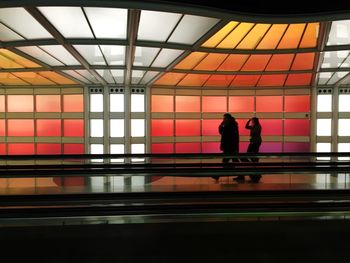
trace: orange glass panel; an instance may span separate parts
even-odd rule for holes
[[[4,95],[0,95],[0,112],[5,112],[5,96]]]
[[[174,136],[174,121],[172,120],[157,120],[153,119],[151,122],[151,136]]]
[[[41,67],[39,64],[35,63],[30,60],[23,57],[9,50],[5,49],[0,49],[0,53],[1,55],[6,57],[27,68],[40,67]]]
[[[230,83],[231,83],[235,76],[236,75],[211,75],[207,81],[204,85],[204,86],[217,87],[228,87]]]
[[[84,144],[81,144],[72,143],[68,144],[64,144],[63,146],[63,150],[64,154],[84,154]]]
[[[37,143],[36,148],[37,154],[61,154],[61,144],[54,143],[48,144],[50,143]]]
[[[40,75],[44,76],[44,77],[49,79],[54,82],[58,84],[77,84],[76,82],[55,72],[47,71],[42,71],[44,72],[40,72]]]
[[[263,71],[265,68],[271,57],[271,55],[251,55],[247,61],[244,65],[242,69],[242,71]]]
[[[34,136],[34,120],[30,119],[9,119],[7,120],[8,132],[8,136]]]
[[[227,97],[225,96],[203,96],[202,99],[202,112],[226,112],[227,110]]]
[[[173,96],[163,95],[152,95],[151,111],[154,112],[173,112],[174,110],[174,105]]]
[[[292,66],[291,70],[309,70],[313,69],[315,54],[316,53],[298,53],[300,54],[296,54],[296,56]]]
[[[285,71],[289,70],[294,57],[294,54],[276,54],[272,56],[272,57],[266,68],[266,71]]]
[[[281,136],[282,134],[282,119],[264,119],[260,118],[260,123],[262,127],[262,135],[265,136],[265,135],[270,136]]]
[[[192,69],[205,58],[208,54],[209,53],[201,52],[193,52],[190,54],[180,62],[173,68],[178,69],[188,69],[186,70]]]
[[[178,136],[200,136],[200,120],[175,120],[175,135]]]
[[[39,112],[61,112],[61,100],[60,95],[36,95],[36,111]]]
[[[200,97],[198,96],[176,96],[175,100],[176,104],[175,112],[200,112]]]
[[[176,143],[175,148],[175,152],[178,153],[199,153],[201,152],[200,143]]]
[[[154,84],[157,85],[168,85],[172,86],[177,84],[186,74],[187,73],[166,73],[160,77]]]
[[[319,23],[310,23],[308,24],[301,42],[299,48],[309,48],[316,47],[319,30]]]
[[[6,155],[6,144],[2,143],[0,145],[0,155]],[[3,180],[5,180],[4,178]]]
[[[239,112],[254,112],[254,96],[230,96],[229,99],[229,112],[234,112],[232,113]]]
[[[309,152],[310,150],[310,143],[306,142],[285,142],[284,145],[284,152]]]
[[[8,146],[8,154],[11,155],[33,155],[34,153],[34,143],[9,143]]]
[[[305,85],[307,86],[311,84],[312,73],[303,73],[301,74],[289,74],[285,85],[288,86],[301,86]]]
[[[245,126],[248,120],[249,119],[236,119],[237,123],[238,123],[239,133],[241,135],[248,136],[250,134],[250,130],[246,129]]]
[[[36,131],[37,135],[35,136],[61,136],[61,120],[45,119],[37,119],[36,122]]]
[[[202,153],[219,153],[221,152],[220,147],[220,142],[203,142],[202,145]]]
[[[84,135],[84,120],[76,119],[65,119],[64,121],[63,119],[64,125],[64,136],[77,137],[83,137]]]
[[[285,74],[274,74],[270,75],[262,75],[259,81],[258,86],[283,86],[286,78],[288,76]]]
[[[233,55],[229,55],[227,58],[221,65],[218,69],[220,71],[239,71],[242,67],[249,57],[249,55],[231,54]]]
[[[282,96],[257,96],[256,99],[256,112],[282,112]]]
[[[257,47],[257,49],[275,49],[283,35],[288,25],[286,24],[273,24],[267,33]]]
[[[202,47],[213,48],[217,46],[232,30],[233,29],[237,26],[239,22],[233,21],[232,21],[227,24],[210,38],[203,44],[202,43]]]
[[[221,119],[212,119],[208,120],[202,120],[202,135],[205,136],[219,136],[218,128],[222,121]]]
[[[8,95],[7,98],[7,111],[10,112],[33,112],[34,110],[34,108],[33,103],[34,105],[33,99],[33,95]]]
[[[4,85],[29,85],[28,83],[24,81],[10,73],[1,73],[0,71],[0,83]]]
[[[0,53],[0,68],[8,69],[11,68],[23,68],[23,66],[8,58],[2,55],[1,56],[1,51]]]
[[[172,153],[174,152],[174,145],[171,143],[162,143],[160,144],[152,144],[151,151],[153,153],[161,154]]]
[[[238,87],[251,86],[255,86],[259,79],[261,75],[237,75],[233,81],[232,82],[230,86],[233,87]]]
[[[255,24],[253,23],[240,23],[221,43],[216,47],[219,48],[223,48],[232,49],[236,47],[237,45],[245,36]]]
[[[254,27],[243,40],[237,47],[237,49],[255,49],[255,48],[261,40],[269,28],[270,28],[271,24],[256,24]]]
[[[308,95],[297,95],[295,96],[284,96],[285,103],[284,106],[284,111],[287,112],[310,112],[310,96]]]
[[[5,119],[0,119],[0,136],[5,136],[6,134]]]
[[[55,83],[46,78],[42,77],[39,73],[40,72],[14,72],[13,74],[17,77],[18,77],[31,84],[42,85],[50,85],[55,84]]]
[[[207,80],[207,79],[211,76],[207,74],[187,74],[186,77],[181,80],[178,84],[178,86],[192,86],[199,87],[203,86],[203,85]]]
[[[284,135],[289,136],[309,136],[310,134],[310,120],[306,119],[286,119],[284,122]]]
[[[200,62],[194,69],[195,70],[216,70],[227,57],[229,55],[225,54],[219,54],[211,53]]]
[[[306,24],[290,24],[287,30],[278,46],[278,49],[289,49],[298,48],[298,46]]]
[[[64,95],[63,98],[63,111],[66,112],[83,112],[84,110],[84,104],[83,95],[79,94],[75,95]]]

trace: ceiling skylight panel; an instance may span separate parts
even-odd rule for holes
[[[133,64],[135,66],[143,66],[148,67],[153,61],[157,55],[160,49],[158,48],[140,47],[136,47],[135,52],[135,56]]]
[[[335,72],[335,74],[333,74],[332,78],[329,80],[327,84],[330,85],[334,84],[347,75],[350,72]]]
[[[322,68],[336,68],[340,67],[343,61],[348,57],[349,53],[349,51],[334,51],[330,52],[325,52],[323,57],[323,61],[321,67]]]
[[[22,52],[26,53],[31,56],[51,66],[60,66],[64,64],[62,63],[38,47],[36,46],[27,46],[25,47],[18,47],[17,49],[21,50]]]
[[[99,83],[99,82],[96,78],[96,77],[91,74],[88,70],[76,70],[76,72],[83,76],[85,78],[94,83]]]
[[[76,72],[77,71],[71,70],[65,70],[61,71],[71,76],[80,81],[84,83],[91,83],[90,81],[85,78],[81,75]]]
[[[321,72],[320,74],[319,72],[319,76],[318,83],[320,85],[325,85],[332,76],[333,72]]]
[[[98,45],[74,45],[74,49],[75,47],[79,53],[87,60],[90,65],[106,65],[105,61]]]
[[[153,71],[148,71],[144,76],[141,81],[140,84],[146,84],[150,81],[158,74],[159,74],[159,72]]]
[[[350,42],[350,20],[343,20],[339,21],[336,21],[332,22],[332,24],[328,39],[327,45],[338,45],[349,44]]]
[[[114,79],[109,70],[96,70],[99,75],[104,79],[105,79],[107,83],[112,84],[116,83],[115,82]]]
[[[23,40],[24,38],[19,35],[4,25],[0,23],[0,41],[10,41]]]
[[[59,45],[45,45],[39,47],[44,50],[52,56],[63,62],[64,64],[69,65],[80,65],[80,64],[63,46]]]
[[[100,47],[105,57],[108,64],[109,65],[125,65],[125,46],[109,45],[100,45]]]
[[[145,71],[137,70],[133,70],[132,72],[132,76],[131,83],[134,84],[138,84],[142,78],[145,74]]]
[[[166,67],[176,59],[184,52],[183,50],[167,49],[162,49],[157,57],[152,64],[152,67]]]
[[[117,84],[121,84],[124,83],[124,70],[111,70],[111,73],[114,79]]]

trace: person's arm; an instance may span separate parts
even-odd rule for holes
[[[250,126],[251,119],[249,119],[246,124],[245,127],[247,129],[252,129],[252,126]]]
[[[220,124],[218,129],[220,134],[222,135],[223,133],[224,125],[223,127],[223,122]]]

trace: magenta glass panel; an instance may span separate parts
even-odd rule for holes
[[[83,112],[84,110],[83,95],[79,94],[78,95],[74,94],[75,95],[63,95],[63,108],[64,112]]]
[[[1,119],[0,122],[0,136],[5,136],[6,134],[5,119]]]
[[[282,143],[280,142],[263,142],[261,145],[259,153],[260,152],[271,152],[273,153],[278,152],[282,152]]]
[[[70,136],[79,137],[83,137],[84,135],[84,120],[78,119],[65,119],[64,122],[64,136]]]
[[[0,155],[6,155],[6,144],[2,143],[0,145]]]
[[[10,112],[33,112],[33,95],[7,95],[7,111]]]
[[[7,126],[8,124],[8,136],[34,136],[34,120],[32,119],[8,119]]]
[[[37,143],[36,147],[37,153],[38,154],[61,154],[61,144],[53,143]]]
[[[61,96],[59,95],[36,95],[36,111],[39,112],[61,112]]]
[[[289,136],[309,136],[310,134],[310,120],[306,119],[285,119],[284,124],[284,135]]]
[[[176,120],[175,123],[176,123],[175,134],[177,136],[200,136],[200,120]]]
[[[37,135],[35,136],[61,136],[61,120],[53,119],[37,119],[36,122],[36,129]]]
[[[174,151],[174,145],[171,143],[161,143],[157,144],[152,144],[152,145],[151,149],[152,153],[156,153],[160,154],[165,153],[163,154],[169,153],[173,153]]]
[[[84,154],[84,144],[68,143],[70,144],[64,144],[63,149],[63,153],[66,154]]]
[[[309,152],[310,150],[310,146],[309,142],[285,142],[284,145],[284,152]]]
[[[174,136],[174,121],[172,120],[159,120],[153,119],[151,122],[151,136]]]
[[[256,99],[256,112],[282,112],[282,96],[257,96]]]
[[[8,154],[11,155],[33,155],[34,153],[34,143],[8,143]]]
[[[229,112],[233,112],[231,113],[238,112],[254,112],[254,96],[230,96],[229,99]]]
[[[241,135],[250,135],[250,130],[246,129],[245,126],[248,120],[249,119],[236,119],[237,123],[238,123],[239,133]]]
[[[176,153],[200,153],[200,143],[176,143],[175,148]]]
[[[176,112],[200,112],[200,97],[198,96],[176,96],[175,100],[176,102]]]
[[[220,149],[220,142],[203,142],[202,145],[202,153],[221,153],[222,151]]]
[[[308,95],[297,95],[295,96],[286,96],[284,97],[285,101],[284,110],[286,112],[310,112],[310,96]]]
[[[281,136],[282,134],[282,119],[261,119],[260,117],[260,123],[262,127],[262,135],[272,135]]]
[[[239,151],[240,153],[244,153],[247,152],[248,146],[249,146],[249,142],[240,142],[239,145]]]
[[[222,121],[221,119],[211,119],[209,120],[202,120],[202,135],[205,136],[219,136],[218,128],[219,126]]]
[[[202,99],[202,112],[226,112],[227,110],[227,97],[225,96],[203,96]]]
[[[0,112],[5,112],[5,96],[4,95],[0,95]]]
[[[152,95],[151,111],[154,112],[172,112],[174,111],[174,107],[173,96],[163,95]]]

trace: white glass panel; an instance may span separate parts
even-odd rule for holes
[[[113,77],[110,71],[108,70],[96,70],[97,73],[106,80],[107,83],[111,84],[115,84],[114,78]]]
[[[93,154],[103,154],[104,152],[104,148],[103,144],[91,144],[90,147],[90,153]],[[103,162],[103,159],[93,159],[90,161],[95,162]]]
[[[335,72],[332,77],[327,84],[329,85],[334,84],[348,74],[350,72]]]
[[[98,45],[74,45],[74,46],[81,55],[87,60],[89,64],[94,65],[106,65],[105,61]]]
[[[161,51],[155,60],[152,64],[152,67],[166,67],[183,53],[183,51],[182,50],[166,49],[162,49]]]
[[[93,38],[93,35],[91,31],[87,21],[81,8],[79,7],[38,7],[41,12],[56,28],[65,38]]]
[[[131,153],[134,154],[144,154],[145,152],[145,144],[131,144]],[[134,162],[140,162],[144,161],[144,158],[132,158],[131,161]]]
[[[138,84],[143,77],[145,73],[145,71],[137,70],[132,70],[132,76],[131,83],[134,84]]]
[[[166,41],[181,17],[181,14],[161,12],[151,11],[146,11],[142,10],[141,13],[140,22],[138,31],[138,35],[137,40],[148,40],[155,41],[164,42]]]
[[[131,183],[132,187],[139,187],[141,186],[142,188],[145,184],[145,176],[137,176],[133,175],[131,178]]]
[[[0,41],[9,41],[22,40],[25,39],[7,27],[0,23]]]
[[[339,97],[339,112],[350,112],[350,94],[340,94]]]
[[[0,8],[0,22],[4,24],[16,32],[28,39],[42,39],[49,38],[49,39],[53,38],[39,22],[32,17],[24,8]]]
[[[146,66],[146,67],[150,66],[150,65],[158,53],[160,49],[158,48],[139,47],[136,47],[135,52],[135,56],[133,64],[135,66]]]
[[[25,47],[16,47],[23,52],[39,60],[51,66],[60,66],[64,64],[62,63],[38,47],[36,46],[27,46]]]
[[[319,152],[331,152],[331,144],[329,143],[317,143],[316,146],[316,151]],[[330,160],[330,157],[318,157],[317,160]]]
[[[345,152],[349,153],[349,156],[350,156],[350,143],[339,143],[338,146],[338,152]],[[342,157],[337,158],[340,160],[350,160],[350,157]]]
[[[103,112],[103,94],[90,94],[90,112]]]
[[[319,72],[319,77],[318,84],[321,85],[325,85],[332,76],[334,74],[331,72],[321,72],[320,74]]]
[[[91,119],[90,122],[90,137],[103,137],[103,120],[101,119]]]
[[[109,38],[122,39],[126,39],[127,25],[127,9],[105,8],[99,8],[85,7],[84,9],[94,32],[96,38]]]
[[[87,70],[74,70],[85,78],[94,83],[99,83],[99,81]]]
[[[81,75],[75,71],[73,70],[63,70],[63,72],[85,83],[92,83],[87,79],[85,78]]]
[[[341,65],[340,68],[349,67],[350,67],[350,57],[349,55]]]
[[[110,137],[124,137],[124,119],[111,119],[110,122]]]
[[[193,44],[201,37],[211,29],[219,20],[214,18],[202,17],[199,16],[185,15],[171,36],[168,42],[176,43],[189,44]]]
[[[350,136],[350,119],[339,119],[338,122],[338,135],[341,136]],[[350,104],[350,101],[349,102]]]
[[[44,50],[52,56],[56,58],[62,62],[67,65],[80,65],[80,64],[63,46],[59,45],[47,45],[43,46],[40,46],[40,48]]]
[[[317,112],[331,112],[332,110],[332,95],[330,94],[325,94],[323,95],[317,95]]]
[[[92,192],[103,192],[104,190],[105,177],[103,176],[91,176],[90,178],[91,188]]]
[[[132,119],[131,122],[131,137],[144,137],[145,135],[145,120],[143,119]]]
[[[145,110],[145,98],[144,94],[131,94],[131,112],[144,112]]]
[[[153,71],[148,71],[144,76],[141,81],[140,84],[146,84],[150,81],[158,74],[159,74],[159,72]]]
[[[113,154],[124,154],[125,150],[124,144],[111,144],[110,147],[110,153]],[[116,162],[120,163],[124,162],[124,159],[123,158],[120,158],[116,159],[111,159],[111,162]]]
[[[111,73],[114,79],[117,84],[121,84],[124,83],[124,70],[111,70]]]
[[[321,67],[324,68],[337,68],[341,66],[342,62],[346,59],[349,54],[349,51],[333,51],[331,52],[325,52],[323,62]]]
[[[125,46],[109,45],[100,45],[102,51],[105,57],[108,64],[109,65],[125,65]]]
[[[110,94],[110,112],[124,112],[124,94]]]
[[[327,45],[334,45],[349,44],[350,42],[350,20],[342,20],[340,21],[333,21],[329,35],[328,41]]]
[[[331,119],[317,119],[317,131],[316,135],[319,136],[331,136],[331,123],[332,123]]]

